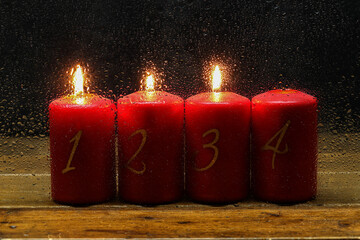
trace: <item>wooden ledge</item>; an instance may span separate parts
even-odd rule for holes
[[[360,206],[309,207],[305,206],[263,207],[243,208],[241,204],[229,207],[212,207],[193,204],[194,205],[173,205],[154,207],[142,207],[125,205],[117,207],[100,207],[74,208],[68,207],[32,208],[0,208],[0,238],[55,238],[60,237],[65,238],[69,237],[76,238],[202,238],[295,238],[305,237],[326,238],[351,238],[360,236]]]

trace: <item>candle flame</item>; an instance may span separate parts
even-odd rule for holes
[[[84,104],[85,100],[83,96],[82,98],[82,94],[84,93],[84,77],[82,69],[80,65],[77,65],[75,72],[72,74],[73,76],[74,94],[76,98],[75,97],[75,102],[78,104]]]
[[[148,77],[147,75],[145,86],[145,88],[147,92],[151,92],[155,91],[154,84],[155,81],[153,76],[151,73]]]
[[[218,65],[216,65],[215,69],[212,76],[212,88],[213,92],[215,92],[219,91],[221,84],[222,80],[221,77],[221,73]]]
[[[73,75],[74,93],[74,95],[78,95],[83,93],[84,91],[84,78],[81,66],[79,65],[78,65],[76,70],[74,74]]]

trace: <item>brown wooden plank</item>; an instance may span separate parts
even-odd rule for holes
[[[330,140],[326,137],[320,142],[319,167],[319,190],[317,200],[289,207],[280,207],[276,205],[259,202],[248,201],[233,205],[214,207],[182,202],[174,204],[149,208],[138,206],[121,204],[117,202],[108,203],[84,208],[74,208],[55,204],[50,199],[50,184],[48,150],[47,138],[39,140],[39,144],[35,144],[35,139],[16,141],[8,138],[6,145],[1,146],[0,169],[0,237],[87,237],[138,237],[142,238],[159,237],[260,237],[286,237],[290,238],[299,237],[337,237],[342,238],[359,236],[360,196],[359,152],[357,148],[359,140],[339,136],[339,140],[329,145]],[[342,151],[332,151],[339,149],[347,149]]]
[[[23,237],[79,237],[92,238],[97,237],[128,238],[132,237],[141,238],[166,238],[171,237],[216,238],[267,237],[338,237],[342,238],[360,236],[360,207],[307,208],[291,207],[243,209],[239,207],[235,208],[207,207],[202,208],[196,207],[177,208],[170,207],[137,208],[127,207],[119,209],[74,208],[70,209],[0,209],[0,237],[18,238]]]

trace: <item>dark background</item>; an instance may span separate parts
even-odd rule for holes
[[[150,66],[155,66],[163,79],[164,89],[185,98],[197,93],[209,90],[206,76],[212,62],[221,63],[226,73],[226,89],[250,97],[270,89],[281,87],[290,87],[299,89],[318,97],[320,104],[320,120],[324,128],[333,131],[359,131],[360,106],[359,99],[360,32],[359,28],[360,4],[359,0],[339,1],[332,0],[308,1],[282,0],[228,1],[166,0],[158,1],[48,1],[0,1],[0,134],[5,135],[31,135],[46,134],[48,130],[47,107],[50,101],[68,92],[68,71],[78,63],[85,65],[91,82],[91,91],[114,99],[137,90],[144,70]]]

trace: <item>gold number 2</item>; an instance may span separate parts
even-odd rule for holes
[[[199,168],[195,167],[195,170],[198,171],[205,171],[212,167],[215,163],[217,160],[219,152],[218,148],[213,144],[216,144],[218,142],[220,135],[220,133],[218,129],[210,129],[202,135],[203,138],[210,134],[210,133],[214,133],[215,135],[215,137],[213,141],[207,144],[203,144],[203,149],[207,148],[211,148],[214,150],[214,154],[213,158],[209,164],[205,167],[203,168]]]
[[[275,168],[274,163],[275,165],[275,160],[276,154],[284,154],[288,152],[288,146],[289,145],[285,144],[285,149],[281,151],[279,148],[281,142],[291,122],[289,119],[282,128],[262,147],[262,150],[269,150],[273,151],[272,162],[272,169],[274,169]],[[279,134],[279,137],[276,143],[275,147],[271,146],[270,144]]]
[[[136,174],[140,175],[144,173],[146,170],[146,166],[144,162],[141,162],[143,166],[143,169],[141,170],[137,170],[128,165],[130,165],[130,164],[136,157],[141,151],[144,146],[146,142],[147,137],[147,133],[146,130],[142,129],[140,129],[131,134],[133,135],[131,135],[129,138],[130,139],[134,136],[138,134],[141,134],[142,136],[142,140],[140,145],[136,152],[135,152],[126,164],[126,167],[131,171]]]
[[[62,170],[63,175],[64,174],[72,170],[75,170],[75,167],[70,167],[76,150],[78,146],[82,133],[82,130],[80,130],[70,141],[70,143],[75,141],[69,158],[65,169]]]

